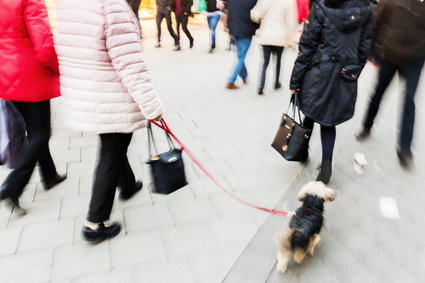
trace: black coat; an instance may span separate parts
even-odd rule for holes
[[[349,65],[359,65],[362,69],[366,63],[372,34],[372,6],[369,0],[346,0],[337,8],[328,8],[324,0],[318,0],[313,3],[308,24],[306,24],[299,45],[299,53],[294,66],[289,87],[293,90],[300,89],[300,108],[303,113],[318,123],[325,126],[334,126],[348,120],[353,117],[357,95],[357,81],[347,82],[340,75],[342,67]]]
[[[257,23],[252,22],[250,16],[250,12],[256,4],[258,0],[229,0],[228,3],[228,26],[230,35],[237,39],[242,38],[252,37],[255,33],[259,26]],[[281,1],[287,1],[283,0]]]
[[[217,1],[215,0],[206,0],[207,2],[207,12],[214,12],[220,10],[217,7]]]

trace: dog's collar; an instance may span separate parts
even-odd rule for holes
[[[306,210],[310,212],[313,212],[313,209],[309,207],[307,207]]]

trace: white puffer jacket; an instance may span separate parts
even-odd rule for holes
[[[256,5],[251,11],[251,20],[260,24],[260,26],[256,33],[256,40],[258,44],[262,45],[281,46],[288,47],[293,45],[297,26],[297,16],[298,18],[296,0],[259,0]]]
[[[146,125],[146,119],[153,119],[163,113],[162,103],[156,93],[143,58],[140,31],[137,20],[125,0],[57,0],[56,5],[57,32],[55,36],[55,45],[60,65],[62,102],[65,126],[76,131],[100,133],[130,133]]]

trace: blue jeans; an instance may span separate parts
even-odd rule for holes
[[[249,37],[247,38],[239,38],[235,40],[235,42],[237,50],[237,62],[235,66],[232,74],[229,79],[229,83],[234,84],[238,76],[239,76],[244,80],[246,80],[248,75],[247,69],[245,63],[245,59],[251,43],[253,38]]]
[[[211,47],[214,48],[216,47],[216,28],[219,22],[220,18],[220,14],[218,13],[212,13],[214,14],[210,14],[207,16],[208,24],[211,34]]]

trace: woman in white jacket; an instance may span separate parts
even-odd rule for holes
[[[291,47],[294,43],[294,37],[297,24],[297,5],[295,0],[259,0],[256,5],[251,11],[251,20],[260,24],[260,28],[256,31],[256,39],[258,44],[262,45],[264,58],[259,86],[258,89],[258,94],[262,96],[264,89],[267,69],[270,61],[271,54],[276,55],[276,77],[274,86],[275,90],[281,88],[280,77],[281,59],[284,47]]]
[[[133,132],[145,126],[148,119],[160,120],[164,109],[155,90],[143,59],[140,29],[137,19],[125,0],[57,0],[57,33],[55,37],[55,45],[59,58],[62,99],[65,126],[75,131],[90,132],[99,134],[101,142],[100,159],[97,166],[88,215],[82,230],[83,238],[88,241],[98,241],[116,236],[121,230],[120,224],[114,223],[106,227],[103,222],[109,219],[113,204],[116,188],[120,188],[120,198],[126,200],[130,198],[142,188],[142,182],[136,182],[127,158],[127,151]]]

